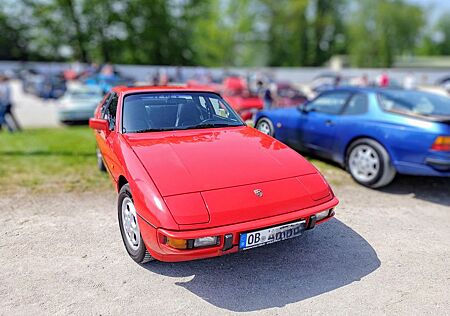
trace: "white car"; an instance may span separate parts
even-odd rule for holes
[[[58,107],[57,109],[59,121],[64,124],[69,124],[87,122],[93,115],[96,107],[103,97],[103,93],[101,88],[95,86],[79,85],[71,85],[58,103]]]

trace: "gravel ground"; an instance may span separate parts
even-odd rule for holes
[[[249,312],[265,314],[431,314],[442,315],[450,313],[450,181],[443,179],[403,177],[383,191],[369,190],[350,182],[334,188],[341,201],[336,218],[298,238],[236,254],[212,259],[174,264],[153,262],[142,266],[134,263],[127,255],[122,244],[117,224],[114,192],[35,196],[18,193],[14,196],[0,196],[0,264],[1,268],[0,289],[0,314],[9,315],[40,314],[99,314],[103,315],[131,313],[147,314],[210,315]]]

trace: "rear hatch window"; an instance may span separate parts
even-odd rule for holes
[[[448,97],[435,94],[418,91],[400,90],[393,90],[389,91],[383,91],[379,96],[380,105],[383,110],[389,111],[401,114],[419,116],[443,120],[444,121],[450,121],[450,98]]]

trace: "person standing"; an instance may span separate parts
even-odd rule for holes
[[[11,93],[8,79],[5,75],[0,75],[0,130],[2,125],[6,125],[9,131],[12,132],[15,130],[20,130],[20,127],[17,121],[12,112]],[[13,124],[7,120],[7,116],[10,118]]]
[[[0,101],[0,132],[3,128],[3,126],[6,122],[5,117],[6,108],[6,105],[3,105]]]
[[[275,104],[277,91],[277,87],[275,83],[269,83],[264,92],[263,98],[264,108],[265,109],[271,109],[274,104]]]
[[[390,84],[390,79],[387,73],[388,72],[383,72],[380,76],[378,81],[378,85],[381,87],[388,87]]]
[[[410,90],[415,89],[416,85],[414,73],[410,72],[404,77],[403,84],[404,89]]]

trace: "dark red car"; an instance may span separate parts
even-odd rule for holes
[[[163,261],[180,261],[211,257],[241,251],[298,236],[304,231],[310,229],[332,217],[338,201],[327,182],[311,164],[296,152],[273,138],[245,125],[240,118],[220,95],[212,91],[170,87],[117,87],[112,90],[99,105],[89,124],[95,131],[98,148],[99,168],[108,170],[118,193],[118,216],[120,229],[125,247],[132,258],[140,263],[155,259]]]

